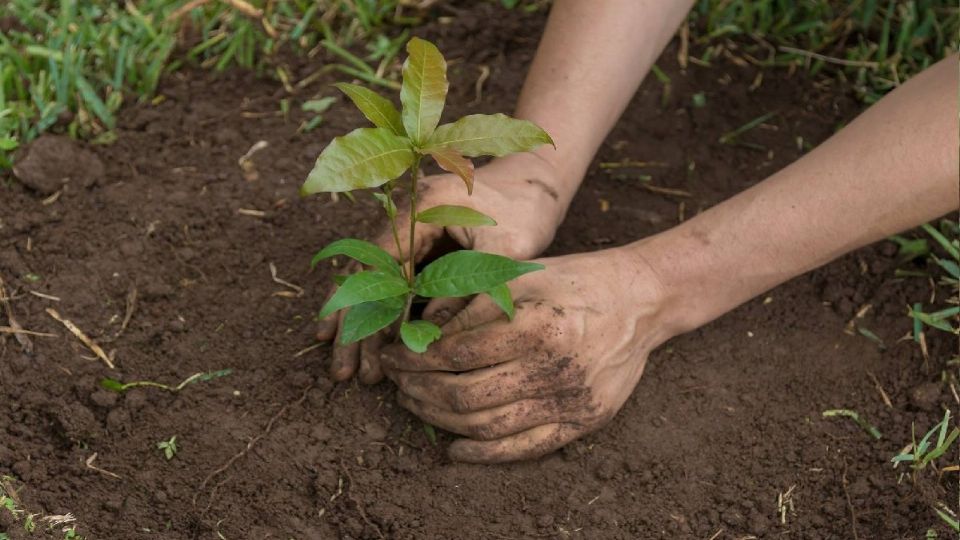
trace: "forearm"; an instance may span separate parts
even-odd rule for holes
[[[766,290],[852,250],[958,209],[958,164],[957,57],[953,56],[935,65],[890,94],[818,148],[765,181],[677,227],[630,247],[656,271],[675,308],[672,323],[679,332],[700,326]]]
[[[543,148],[536,153],[553,165],[559,173],[552,187],[561,198],[566,209],[598,148],[627,105],[642,80],[689,10],[693,0],[557,0],[554,4],[543,36],[518,102],[516,116],[533,121],[550,133],[557,148]]]

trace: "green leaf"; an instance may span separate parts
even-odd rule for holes
[[[321,260],[338,255],[344,255],[356,260],[361,263],[398,276],[403,276],[399,263],[389,254],[378,246],[366,241],[348,238],[335,241],[317,253],[311,260],[311,267],[315,267]]]
[[[111,391],[119,393],[123,393],[126,389],[125,385],[119,381],[111,378],[105,378],[100,380],[100,386],[105,389]]]
[[[468,190],[468,194],[472,194],[474,179],[474,165],[470,160],[464,157],[454,148],[442,147],[432,149],[428,152],[442,169],[446,171],[457,175],[463,180]]]
[[[407,282],[397,275],[380,271],[364,271],[352,275],[340,286],[320,311],[318,317],[322,318],[340,309],[363,303],[406,294],[409,290]]]
[[[496,286],[486,292],[497,306],[501,308],[510,320],[512,321],[515,315],[515,308],[509,287],[504,283]]]
[[[530,272],[543,269],[543,265],[535,263],[515,261],[507,257],[474,251],[462,250],[450,253],[439,258],[427,266],[417,277],[414,289],[417,294],[426,297],[461,297],[488,291],[498,285]]]
[[[485,226],[495,226],[496,222],[491,218],[482,213],[468,207],[453,205],[440,205],[423,211],[417,214],[417,222],[448,226],[472,227]]]
[[[442,334],[440,328],[431,322],[423,320],[407,322],[402,323],[400,331],[402,341],[412,351],[418,353],[422,353],[426,351],[429,344],[439,339]]]
[[[324,97],[319,99],[306,101],[300,106],[303,111],[313,112],[318,114],[326,111],[336,102],[337,98],[333,97]]]
[[[530,151],[543,144],[553,144],[551,137],[541,128],[529,121],[515,119],[503,114],[485,115],[478,114],[465,116],[455,122],[439,126],[425,147],[425,152],[433,152],[437,148],[453,148],[464,156],[475,157],[487,155],[499,157],[512,153]]]
[[[384,208],[387,215],[390,219],[396,218],[397,212],[397,207],[389,194],[382,192],[374,192],[373,194],[374,198],[378,200]]]
[[[415,144],[422,145],[430,138],[439,123],[448,88],[448,82],[446,76],[446,62],[436,46],[427,41],[414,37],[407,44],[408,57],[403,65],[402,72],[403,79],[400,94],[402,109],[402,120],[406,133]]]
[[[336,137],[323,151],[317,159],[316,164],[301,188],[301,196],[321,192],[342,192],[356,189],[377,187],[399,176],[412,165],[414,158],[413,150],[408,139],[393,134],[390,130],[382,128],[359,128],[342,137]]]
[[[347,312],[343,320],[340,337],[340,342],[345,345],[361,340],[381,330],[389,325],[402,315],[405,304],[405,296],[401,295],[376,301],[363,303],[351,307]]]
[[[402,136],[406,134],[399,112],[391,102],[377,93],[362,86],[348,83],[337,83],[333,85],[347,95],[367,119],[371,121],[377,127],[388,129],[397,135]]]

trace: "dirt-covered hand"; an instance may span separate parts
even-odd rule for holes
[[[460,178],[453,175],[438,175],[422,179],[418,205],[421,211],[441,204],[471,207],[493,217],[498,226],[467,228],[417,224],[414,246],[415,259],[419,262],[438,255],[444,250],[463,248],[503,255],[517,259],[529,259],[538,255],[549,245],[567,207],[554,190],[554,169],[540,157],[530,154],[517,154],[496,160],[476,171],[474,193],[469,196]],[[336,341],[330,368],[331,376],[336,380],[345,380],[358,373],[360,381],[371,384],[378,382],[383,376],[379,364],[379,351],[387,336],[386,330],[360,342],[342,346]],[[337,339],[343,312],[334,314],[319,323],[317,338],[326,341]],[[466,304],[456,298],[432,304],[424,315],[426,319],[444,318],[444,314],[458,310]],[[398,225],[399,243],[406,255],[409,243],[409,209],[398,203]],[[400,257],[392,231],[387,228],[374,242],[402,262],[406,257]]]
[[[509,284],[516,301],[516,317],[511,323],[487,295],[480,295],[443,326],[444,337],[420,355],[399,346],[385,347],[382,359],[385,372],[399,386],[398,402],[428,423],[467,437],[454,442],[449,449],[450,458],[461,461],[487,463],[536,458],[604,425],[622,407],[641,376],[649,352],[673,334],[661,320],[665,302],[662,287],[650,267],[630,249],[613,249],[600,252],[539,260],[547,269],[524,276]]]

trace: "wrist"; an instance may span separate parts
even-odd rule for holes
[[[644,286],[654,289],[660,306],[658,317],[663,334],[662,341],[698,328],[732,308],[725,299],[725,288],[715,285],[715,273],[710,262],[711,255],[709,247],[690,238],[682,228],[675,228],[619,248],[623,251],[637,273],[648,278]],[[737,277],[731,277],[728,281],[733,284]]]

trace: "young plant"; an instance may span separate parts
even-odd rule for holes
[[[175,456],[179,449],[176,440],[177,438],[174,434],[169,440],[158,442],[156,445],[157,449],[161,450],[166,460],[170,460]]]
[[[442,336],[439,328],[426,320],[410,321],[410,308],[415,298],[458,297],[487,293],[511,320],[515,310],[506,282],[544,267],[540,264],[515,261],[502,256],[469,250],[454,251],[428,264],[418,275],[415,267],[414,244],[417,223],[463,227],[494,226],[494,219],[465,206],[442,205],[422,210],[417,206],[420,161],[429,156],[443,169],[460,177],[472,194],[475,167],[468,157],[499,156],[532,150],[543,144],[554,144],[549,135],[535,124],[503,115],[469,115],[449,124],[438,125],[448,89],[445,59],[433,44],[414,37],[407,44],[408,57],[403,66],[400,99],[403,108],[399,112],[391,101],[364,87],[345,83],[335,84],[376,127],[359,128],[342,137],[336,137],[321,153],[300,192],[305,195],[321,192],[348,192],[360,189],[375,189],[373,195],[382,205],[388,217],[400,262],[375,244],[355,239],[340,239],[317,253],[311,264],[342,254],[371,268],[338,280],[339,287],[318,314],[322,318],[346,308],[339,339],[344,344],[361,340],[400,320],[400,337],[411,350],[423,353],[429,344]],[[401,246],[394,192],[403,188],[409,196],[409,246]],[[405,183],[398,179],[409,170],[409,180]]]

